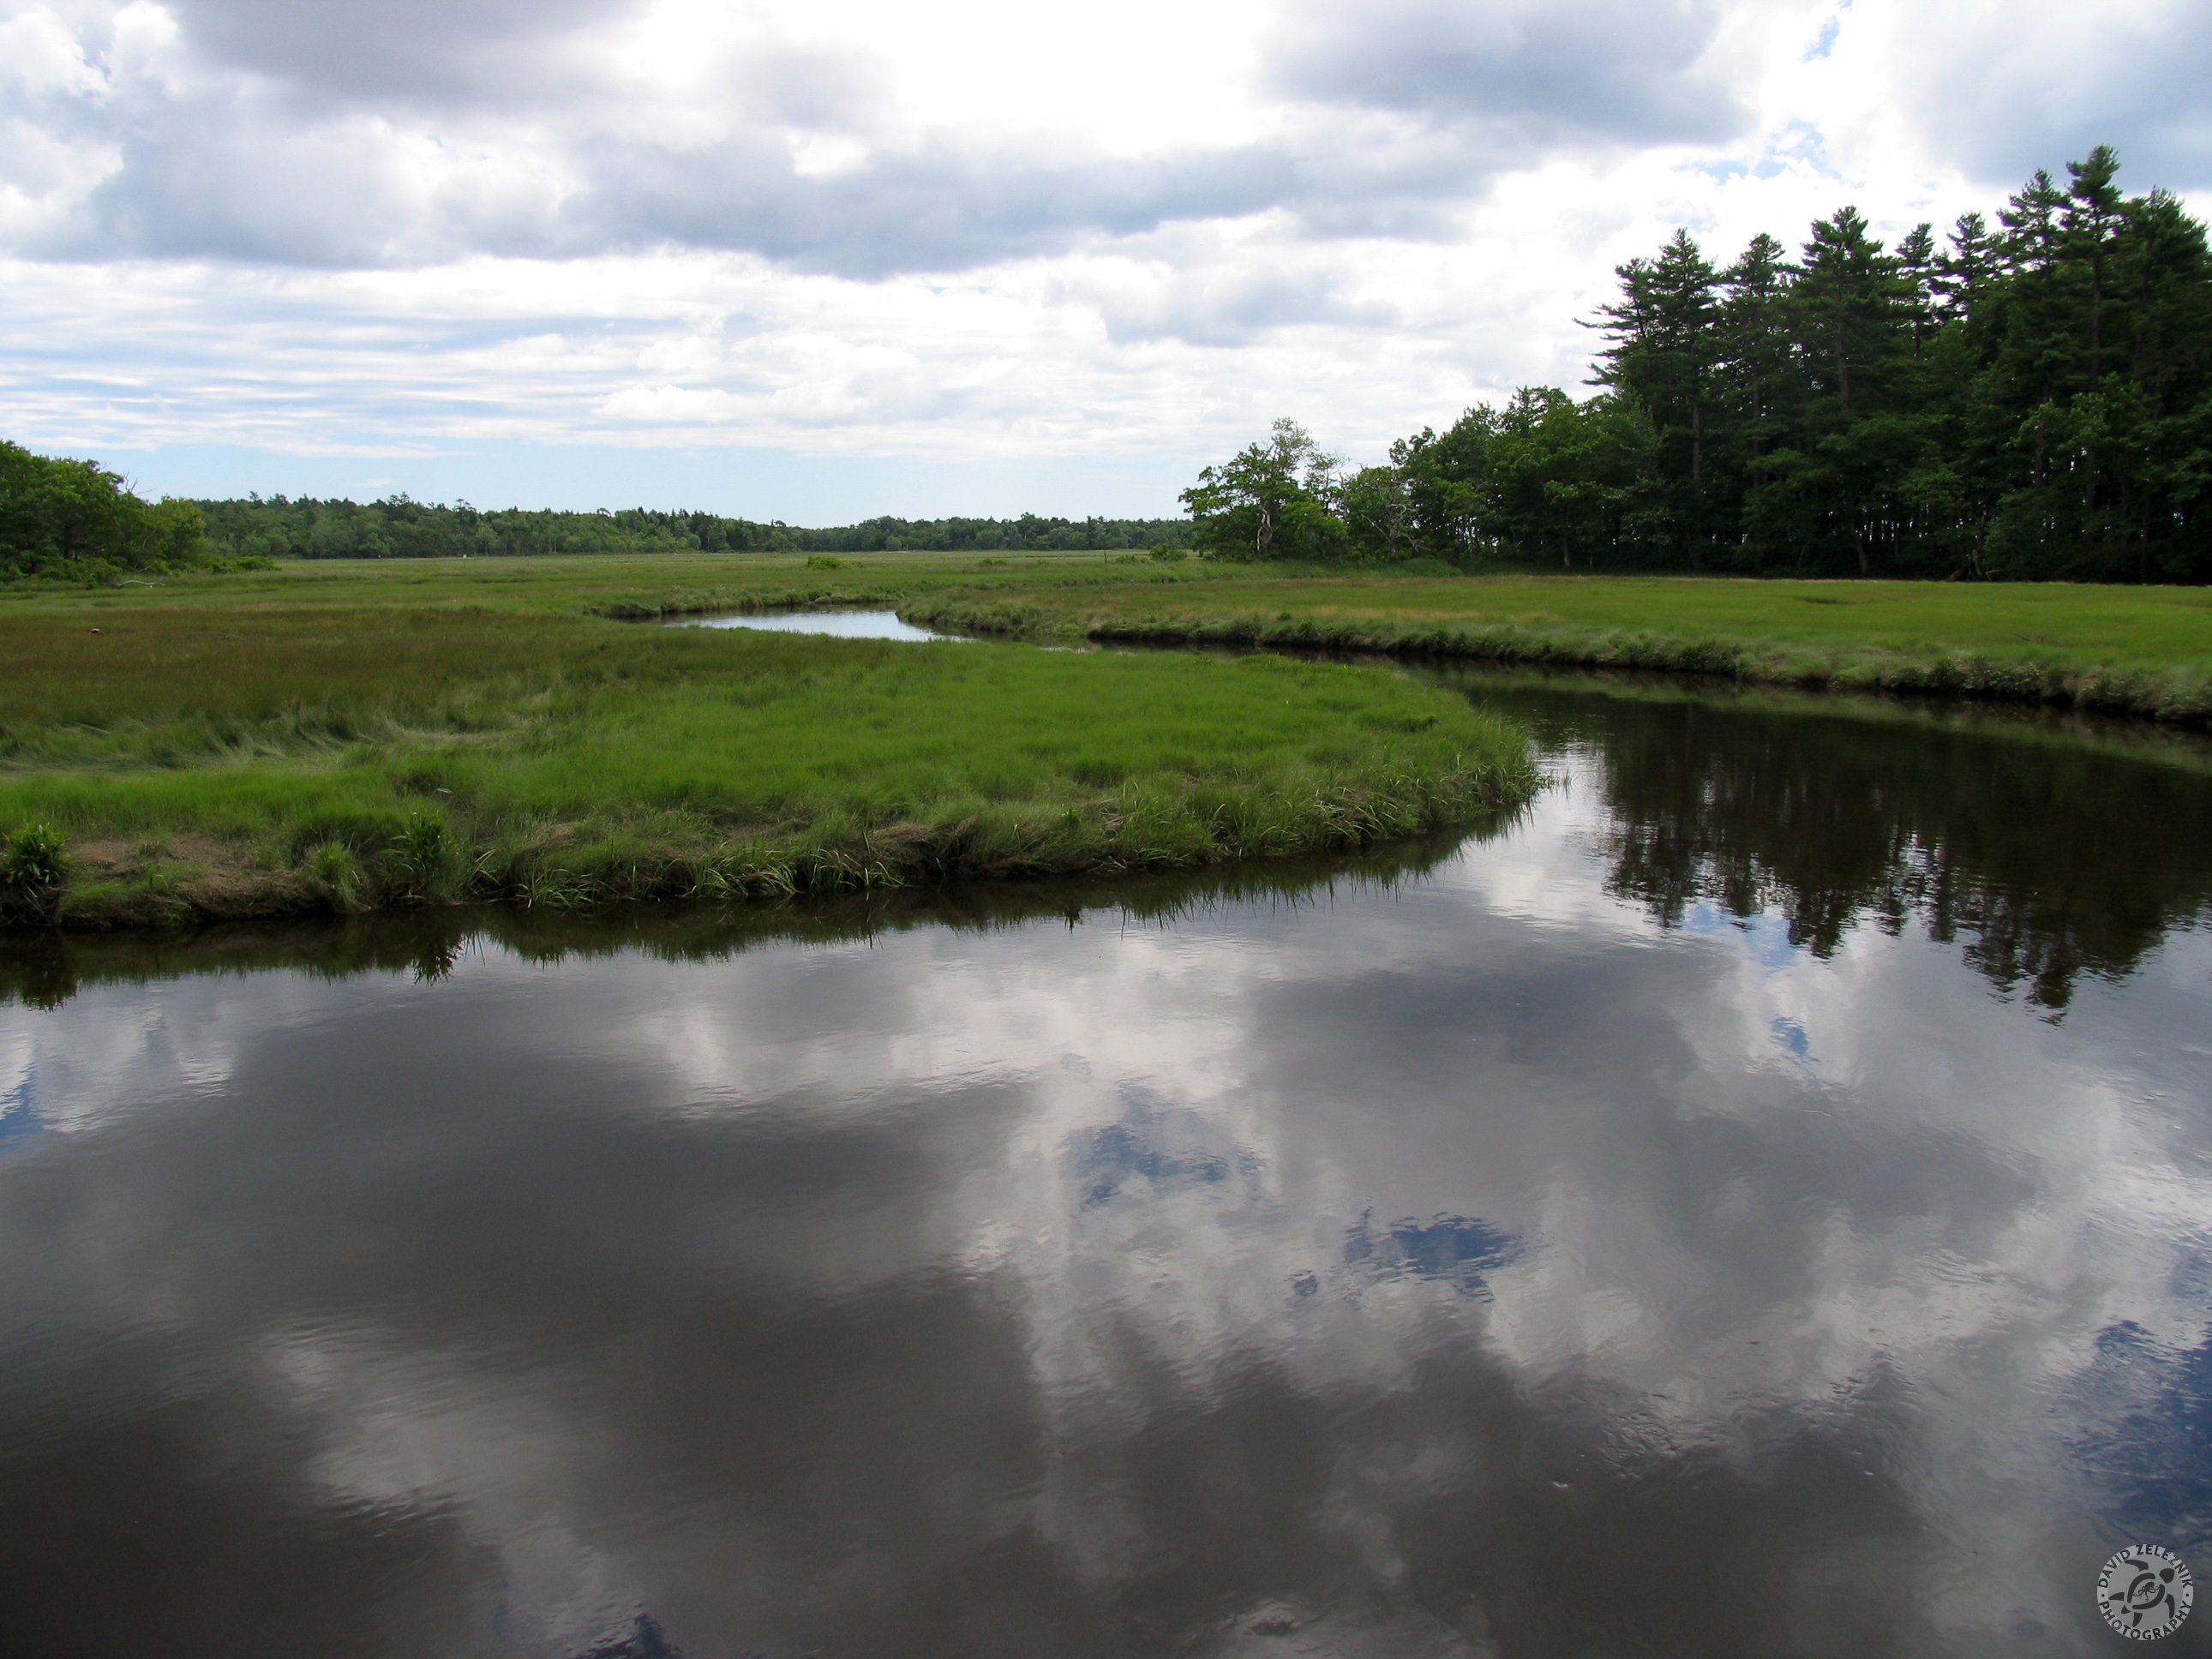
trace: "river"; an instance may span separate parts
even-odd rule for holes
[[[902,1659],[908,1656],[2050,1656],[2143,1650],[2106,1628],[2094,1586],[2115,1550],[2154,1544],[2212,1571],[2212,769],[2201,744],[2044,721],[1540,676],[1462,674],[1468,692],[1531,722],[1555,781],[1528,811],[1459,840],[1322,866],[735,912],[690,908],[578,920],[477,912],[211,933],[189,940],[43,939],[0,951],[0,1621],[13,1651],[94,1656]],[[2204,1609],[2156,1651],[2212,1652]]]

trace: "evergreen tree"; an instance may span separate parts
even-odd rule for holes
[[[1719,273],[1686,232],[1616,270],[1620,295],[1593,319],[1604,336],[1591,398],[1526,387],[1501,406],[1476,405],[1442,433],[1425,427],[1340,489],[1310,485],[1279,435],[1200,480],[1237,513],[1202,532],[1263,553],[1301,512],[1298,556],[1323,556],[1333,545],[1376,559],[1423,554],[1461,563],[1540,562],[1564,568],[1791,568],[1812,574],[2212,581],[2212,259],[2204,229],[2168,194],[2123,195],[2117,155],[2101,146],[2067,167],[2065,185],[2039,171],[1996,216],[1961,214],[1942,249],[1925,223],[1885,248],[1855,208],[1816,222],[1796,262],[1763,233]]]
[[[1884,251],[1855,208],[1845,206],[1830,220],[1815,221],[1801,263],[1792,270],[1790,309],[1808,392],[1794,446],[1799,459],[1786,474],[1790,488],[1809,499],[1819,532],[1830,544],[1848,544],[1858,574],[1870,574],[1875,548],[1894,522],[1894,504],[1887,499],[1917,444],[1914,424],[1894,395],[1901,369],[1910,360],[1913,320],[1910,289],[1898,258]]]
[[[1618,269],[1624,294],[1620,302],[1601,307],[1600,325],[1610,343],[1601,354],[1597,382],[1626,393],[1640,404],[1653,424],[1665,520],[1679,556],[1693,569],[1705,569],[1713,533],[1708,458],[1715,374],[1723,348],[1717,273],[1687,232],[1679,230],[1654,261],[1632,260]]]
[[[1802,400],[1802,381],[1790,338],[1785,249],[1778,240],[1760,232],[1722,276],[1723,353],[1718,370],[1731,438],[1732,502],[1737,539],[1755,572],[1790,538],[1778,532],[1776,507],[1787,505],[1773,496],[1754,504],[1753,491],[1773,477],[1770,458],[1782,447]]]
[[[1984,216],[1970,211],[1959,216],[1949,236],[1950,249],[1937,256],[1931,285],[1942,319],[1970,325],[2001,275],[2002,262],[1999,244],[1988,229]]]

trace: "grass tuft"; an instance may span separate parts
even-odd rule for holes
[[[0,849],[0,919],[19,921],[42,921],[52,914],[70,871],[65,836],[51,823],[33,822],[21,824],[7,836]]]
[[[367,881],[362,864],[351,848],[340,840],[321,842],[303,863],[313,890],[335,914],[354,914],[368,908],[363,898]]]
[[[391,837],[379,865],[386,884],[387,902],[399,906],[426,904],[452,896],[455,889],[456,848],[443,818],[419,811],[410,813],[402,829]],[[415,787],[416,775],[399,779],[398,787],[404,789]]]

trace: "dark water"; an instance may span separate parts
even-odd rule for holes
[[[2212,777],[2187,748],[2134,752],[2057,730],[1608,696],[1534,681],[1477,688],[1537,724],[1563,780],[1521,820],[1471,841],[1327,870],[736,916],[696,912],[568,924],[521,915],[15,947],[0,975],[0,1636],[10,1652],[79,1656],[1337,1656],[2204,1654],[2212,1609],[2150,1650],[2106,1632],[2092,1601],[2099,1566],[2123,1544],[2160,1543],[2212,1568]]]

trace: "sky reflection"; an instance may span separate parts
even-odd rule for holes
[[[754,629],[823,635],[848,638],[888,639],[910,641],[964,641],[968,636],[929,629],[903,622],[894,611],[845,611],[733,615],[683,618],[665,625],[724,629]]]
[[[653,1629],[691,1657],[760,1654],[2055,1654],[2105,1650],[2089,1592],[2102,1557],[2127,1540],[2203,1552],[2212,1503],[2203,1414],[2208,1372],[2207,936],[2183,921],[2057,1004],[2002,987],[1948,925],[1908,904],[1877,925],[1802,926],[1812,877],[1745,915],[1715,886],[1673,909],[1620,875],[1623,847],[1651,844],[1618,734],[1560,750],[1565,780],[1517,824],[1411,879],[1224,902],[1161,921],[1114,911],[761,944],[706,959],[536,952],[487,934],[429,982],[395,966],[332,979],[297,969],[88,983],[54,1006],[0,1008],[0,1581],[27,1633],[84,1652],[263,1653],[575,1654]],[[1751,867],[1713,830],[1690,868]],[[1939,852],[1971,819],[1914,827]],[[2112,929],[2073,898],[2075,938]]]

